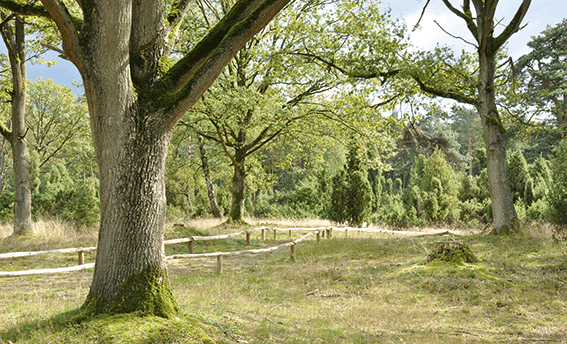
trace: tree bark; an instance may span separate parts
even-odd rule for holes
[[[11,107],[12,119],[11,143],[13,155],[13,165],[15,177],[14,227],[14,235],[20,235],[25,234],[32,231],[31,208],[31,192],[29,172],[29,161],[27,149],[25,116],[26,112],[26,91],[25,86],[27,77],[26,72],[25,35],[24,21],[19,16],[15,16],[15,36],[12,27],[9,21],[4,22],[1,29],[3,38],[7,48],[9,57],[12,75]]]
[[[496,67],[495,56],[487,56],[488,54],[479,51],[480,58],[479,97],[480,101],[477,107],[480,116],[483,129],[483,137],[487,152],[487,171],[489,188],[492,204],[493,216],[494,220],[495,234],[507,234],[519,231],[519,221],[515,210],[509,181],[507,176],[506,167],[506,132],[500,120],[495,99],[494,79]]]
[[[234,166],[234,173],[232,181],[232,202],[230,216],[230,220],[234,222],[239,223],[244,222],[245,205],[246,193],[246,175],[245,162],[246,158],[243,153],[239,154],[239,150],[236,150]]]
[[[232,9],[192,50],[170,67],[167,58],[176,40],[176,32],[192,1],[177,0],[170,12],[164,14],[162,0],[96,0],[83,3],[84,21],[73,18],[62,2],[54,0],[41,0],[43,5],[57,25],[62,37],[64,51],[82,75],[88,104],[94,146],[100,174],[100,192],[101,218],[97,257],[91,288],[85,304],[88,313],[110,312],[116,313],[137,311],[168,317],[173,316],[177,309],[167,276],[163,240],[166,204],[165,195],[165,162],[172,132],[181,116],[198,100],[240,48],[257,32],[266,25],[289,0],[239,0]],[[36,15],[44,15],[38,9]]]
[[[211,210],[216,218],[223,218],[223,210],[218,204],[215,193],[214,189],[214,185],[211,179],[210,175],[210,171],[208,163],[208,160],[205,149],[205,141],[202,135],[198,135],[198,142],[201,161],[201,165],[203,172],[207,188],[207,193]]]
[[[495,82],[496,66],[496,58],[499,50],[510,37],[521,28],[521,23],[531,3],[531,0],[523,0],[509,24],[495,37],[495,27],[494,18],[499,0],[486,1],[478,0],[471,0],[476,14],[472,14],[469,0],[463,0],[462,10],[458,9],[451,4],[450,0],[442,0],[448,9],[466,22],[467,27],[476,40],[479,60],[479,70],[477,100],[470,99],[469,104],[474,104],[480,116],[483,129],[483,137],[487,151],[487,170],[490,193],[492,204],[495,232],[497,234],[513,233],[519,231],[520,224],[514,206],[511,190],[506,171],[506,133],[497,110]]]

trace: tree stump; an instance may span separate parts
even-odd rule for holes
[[[453,241],[449,242],[441,242],[437,243],[435,250],[428,254],[425,260],[425,264],[435,261],[439,261],[453,263],[457,264],[470,263],[474,263],[479,261],[468,244],[462,242]]]

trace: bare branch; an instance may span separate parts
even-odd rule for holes
[[[434,23],[445,33],[453,38],[461,40],[467,44],[471,45],[476,48],[478,47],[477,45],[468,41],[462,37],[453,35],[444,29],[437,21],[438,20],[434,20]]]
[[[423,8],[419,18],[417,22],[412,30],[413,31],[415,31],[419,25],[425,13],[426,9],[430,2],[430,0],[427,0],[427,1],[424,7]]]

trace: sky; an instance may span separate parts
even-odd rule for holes
[[[444,33],[435,22],[436,21],[448,32],[461,37],[470,42],[474,42],[474,39],[468,30],[463,20],[455,15],[447,9],[441,0],[431,0],[421,21],[420,28],[412,33],[411,39],[413,44],[426,49],[434,48],[437,43],[449,46],[459,50],[466,49],[472,51],[473,47]],[[517,59],[530,51],[526,43],[534,36],[538,36],[548,25],[554,26],[567,17],[567,0],[533,0],[522,23],[525,27],[510,38],[507,44],[510,56]],[[427,1],[428,0],[383,0],[383,7],[391,7],[393,18],[404,18],[410,30],[416,24]],[[497,9],[495,20],[501,20],[500,30],[496,29],[496,34],[500,33],[513,17],[522,1],[518,0],[500,0]],[[455,8],[461,9],[463,0],[449,0]],[[471,1],[471,8],[474,8]]]
[[[469,41],[474,41],[463,21],[448,10],[440,0],[431,0],[423,18],[419,29],[412,33],[411,39],[413,44],[420,48],[429,49],[434,48],[437,43],[449,46],[459,51],[463,49],[473,49],[471,46],[446,34],[436,25],[435,20],[447,31],[456,36],[460,36]],[[548,25],[554,26],[567,17],[567,0],[532,0],[531,5],[523,22],[526,26],[521,31],[514,34],[510,39],[507,46],[511,56],[516,59],[530,51],[526,44],[531,37],[539,35]],[[75,94],[84,92],[71,85],[73,81],[81,82],[80,76],[73,64],[58,57],[58,53],[50,52],[44,59],[58,61],[55,65],[48,68],[41,65],[28,65],[28,79],[34,81],[39,77],[50,78],[59,83],[64,83],[72,87]],[[383,0],[382,6],[391,8],[393,18],[402,18],[410,29],[415,25],[427,0]],[[496,14],[496,18],[506,25],[512,18],[522,0],[500,0]],[[454,7],[460,8],[463,0],[450,0]]]

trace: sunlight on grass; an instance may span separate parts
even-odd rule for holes
[[[378,234],[337,232],[332,239],[322,238],[318,246],[313,236],[296,247],[296,261],[290,260],[288,248],[268,254],[225,257],[223,274],[217,274],[215,257],[169,261],[168,268],[173,290],[186,319],[169,323],[158,319],[112,318],[113,325],[100,319],[76,325],[60,320],[81,306],[89,290],[92,270],[55,275],[0,278],[0,343],[100,343],[201,342],[208,336],[220,343],[371,343],[406,342],[410,343],[501,342],[561,342],[567,340],[567,316],[563,314],[567,306],[567,243],[548,239],[543,228],[538,234],[512,237],[468,236],[458,238],[470,246],[480,261],[472,264],[424,263],[426,255],[440,242],[452,240],[452,236],[406,237]],[[0,243],[0,251],[60,248],[96,244],[96,230],[78,232],[72,228],[51,228],[45,223],[40,231],[24,238],[5,238]],[[270,246],[289,240],[285,232],[274,241],[268,234],[265,242],[253,235],[251,246],[245,246],[244,238],[198,242],[194,250],[202,252],[231,251]],[[0,261],[0,270],[28,269],[44,266],[74,265],[76,257],[71,254]],[[243,228],[223,227],[220,220],[193,221],[194,226],[168,228],[165,235],[169,238],[191,235],[207,235],[241,231]],[[185,253],[187,245],[170,246],[168,252]],[[129,331],[139,325],[145,330]],[[94,254],[85,258],[94,262]],[[316,228],[322,223],[310,222]],[[192,327],[205,329],[192,332]],[[299,227],[290,221],[289,227]]]

